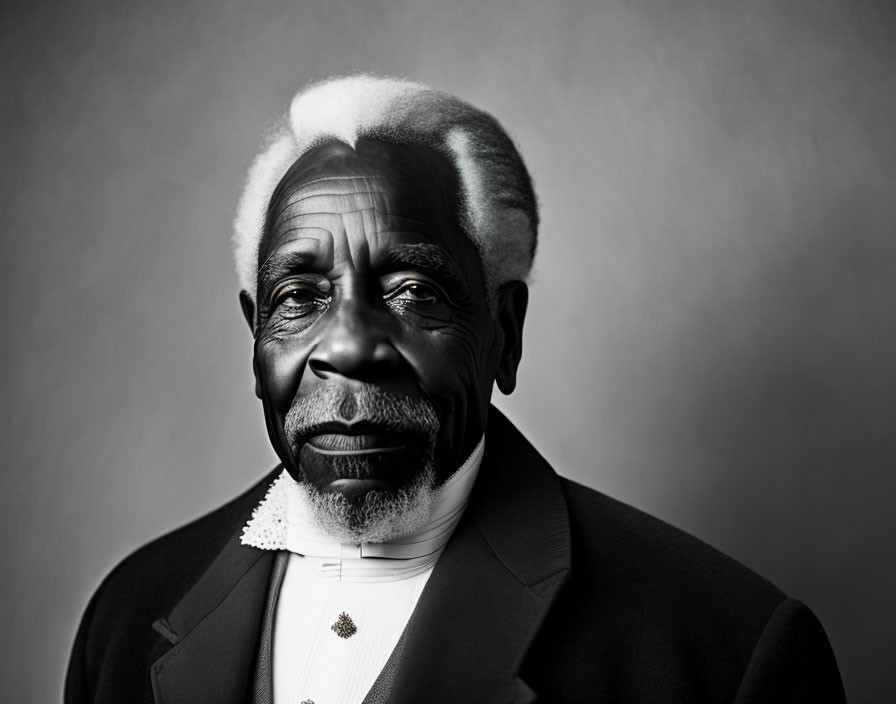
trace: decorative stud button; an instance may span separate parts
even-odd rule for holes
[[[347,613],[342,612],[335,623],[330,628],[341,638],[347,639],[357,632],[357,627]]]

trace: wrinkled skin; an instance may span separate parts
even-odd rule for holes
[[[337,491],[358,502],[370,491],[391,491],[410,481],[418,470],[414,453],[400,450],[414,441],[368,426],[359,440],[350,424],[298,448],[284,434],[284,421],[293,403],[324,387],[360,388],[370,384],[385,392],[432,402],[440,425],[433,458],[438,482],[450,476],[470,454],[486,428],[488,407],[494,381],[505,394],[514,389],[528,292],[523,282],[512,282],[500,288],[495,315],[488,308],[478,251],[457,225],[457,178],[449,161],[433,150],[364,139],[353,148],[340,143],[325,143],[301,157],[286,174],[272,197],[260,250],[256,307],[245,291],[240,295],[244,313],[253,331],[256,392],[262,401],[271,442],[290,474],[299,481],[312,482],[320,492]],[[335,449],[354,458],[377,460],[362,478],[345,479],[322,471],[304,472],[297,456],[319,453],[318,447]],[[389,474],[377,468],[392,466]]]

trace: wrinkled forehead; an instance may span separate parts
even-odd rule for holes
[[[358,141],[354,148],[340,142],[326,143],[311,150],[298,159],[284,176],[271,197],[263,237],[259,251],[259,264],[300,229],[313,228],[315,220],[325,216],[364,219],[366,232],[399,231],[409,229],[427,233],[444,246],[469,246],[454,241],[467,239],[459,225],[459,184],[453,164],[442,154],[433,149],[414,145],[402,145],[369,138]]]

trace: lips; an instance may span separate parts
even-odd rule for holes
[[[386,450],[408,445],[407,439],[393,433],[383,432],[385,433],[367,433],[359,434],[337,433],[323,433],[312,436],[307,442],[315,449],[333,452],[343,452],[347,453],[371,451],[380,449]]]
[[[356,493],[360,496],[371,490],[394,490],[410,481],[425,461],[417,444],[401,438],[398,434],[369,434],[353,435],[328,433],[316,435],[304,443],[300,452],[300,463],[305,479],[320,490],[325,492]],[[322,443],[329,447],[319,447]]]
[[[328,454],[365,454],[378,451],[387,452],[416,442],[417,438],[413,433],[395,431],[387,427],[361,420],[348,424],[335,421],[321,423],[310,429],[305,435],[304,440],[310,448]]]

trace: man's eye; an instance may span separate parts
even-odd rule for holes
[[[384,297],[386,301],[395,305],[404,306],[412,306],[416,308],[428,308],[440,300],[440,294],[434,287],[417,282],[413,282],[404,285]]]
[[[277,310],[282,314],[289,317],[301,317],[316,311],[323,310],[329,304],[329,298],[318,291],[302,286],[291,285],[283,288],[276,292],[272,298],[272,308]]]

